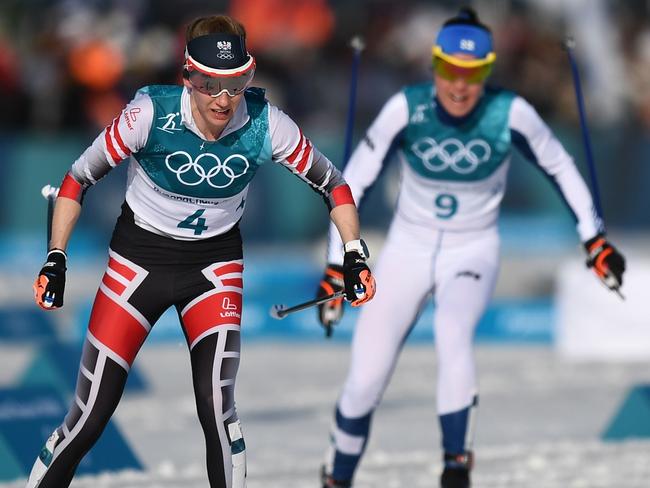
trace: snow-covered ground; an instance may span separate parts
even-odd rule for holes
[[[632,386],[649,381],[648,364],[574,363],[561,360],[549,346],[480,345],[477,350],[481,390],[479,419],[476,431],[474,485],[479,488],[641,488],[650,486],[650,439],[605,444],[599,438]],[[249,488],[316,488],[333,406],[347,366],[348,350],[344,343],[282,343],[254,342],[243,345],[243,358],[238,379],[237,402],[247,444]],[[75,479],[72,488],[191,488],[208,487],[203,458],[203,441],[196,417],[190,382],[187,350],[180,345],[146,345],[136,363],[151,386],[148,394],[126,394],[114,418],[147,471],[127,472]],[[393,379],[373,422],[373,434],[356,479],[357,488],[435,488],[440,468],[439,434],[434,407],[435,361],[431,346],[417,344],[406,347]],[[21,488],[25,481],[0,484],[4,488]]]

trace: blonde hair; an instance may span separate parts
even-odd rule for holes
[[[226,34],[238,35],[245,39],[246,33],[244,26],[239,22],[231,17],[226,15],[215,15],[197,18],[189,24],[186,30],[186,43],[200,36],[217,33]]]

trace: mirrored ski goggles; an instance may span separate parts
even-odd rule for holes
[[[215,98],[226,92],[231,98],[244,92],[251,83],[255,72],[255,61],[253,57],[249,55],[249,60],[244,66],[234,69],[217,69],[204,66],[194,60],[188,56],[184,67],[187,73],[187,78],[193,87],[201,93],[208,95]]]
[[[496,57],[495,53],[491,52],[486,58],[476,59],[462,59],[444,54],[437,45],[433,50],[433,69],[436,74],[449,81],[453,81],[460,78],[471,84],[482,83],[488,78],[492,71],[494,61]]]

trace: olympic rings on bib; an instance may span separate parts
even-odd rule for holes
[[[219,189],[225,188],[231,185],[236,179],[246,174],[249,167],[249,163],[246,157],[240,154],[233,154],[229,156],[222,162],[220,158],[216,155],[211,153],[204,153],[193,159],[190,154],[184,151],[177,151],[168,155],[165,160],[165,164],[170,171],[175,174],[180,183],[187,186],[196,186],[206,181],[211,187]],[[237,159],[241,160],[244,164],[244,168],[237,174],[233,168],[228,166],[228,163]],[[199,163],[204,158],[211,159],[215,162],[207,169]],[[181,161],[179,165],[179,158]]]
[[[441,172],[449,168],[454,171],[460,174],[468,174],[474,172],[480,164],[489,160],[491,155],[491,149],[488,143],[483,140],[477,139],[472,140],[465,146],[460,140],[453,138],[447,139],[439,143],[431,137],[424,137],[412,144],[411,148],[415,155],[419,157],[426,168],[433,172]]]

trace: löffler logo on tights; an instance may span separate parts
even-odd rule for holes
[[[223,311],[219,315],[224,318],[231,317],[235,317],[239,319],[242,317],[237,311],[238,307],[237,304],[231,302],[229,297],[223,297],[222,306]]]

